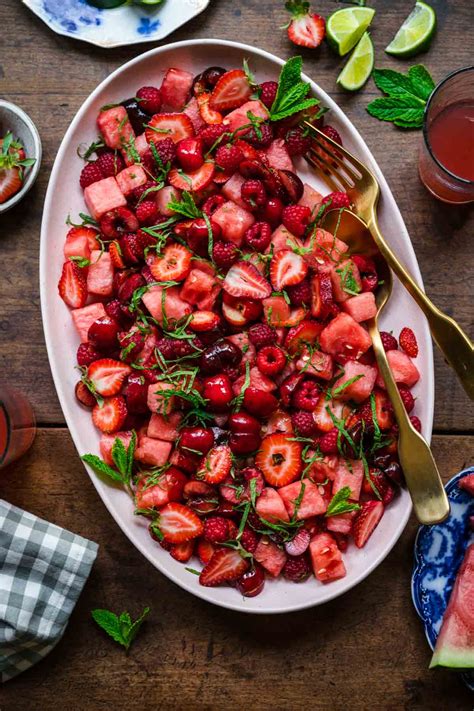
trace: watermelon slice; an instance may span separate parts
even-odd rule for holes
[[[462,669],[474,669],[474,542],[468,548],[458,573],[443,620],[432,659],[430,664],[430,668],[439,666],[444,667]]]
[[[469,493],[474,497],[474,474],[470,474],[463,477],[458,483],[459,488],[463,489]]]

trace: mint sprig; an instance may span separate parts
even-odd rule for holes
[[[297,56],[288,60],[283,66],[279,77],[277,94],[270,110],[270,121],[277,121],[312,107],[319,104],[319,100],[312,98],[307,98],[310,88],[310,84],[301,80],[301,74],[303,61],[301,56]]]
[[[349,501],[350,496],[352,492],[351,488],[348,485],[342,488],[334,495],[329,503],[327,510],[325,514],[326,517],[330,516],[339,515],[350,512],[355,511],[360,509],[360,505]]]
[[[109,465],[96,455],[90,454],[86,454],[81,457],[84,462],[88,464],[98,473],[106,476],[119,484],[129,485],[132,475],[135,448],[137,443],[137,434],[133,430],[130,442],[126,449],[121,439],[117,437],[114,442],[111,453],[112,459],[115,465],[115,469]]]
[[[373,69],[373,78],[376,85],[386,96],[382,98],[378,98],[368,104],[367,109],[369,114],[380,120],[392,122],[400,128],[414,129],[422,127],[425,107],[428,99],[435,86],[433,79],[426,68],[422,65],[416,65],[411,67],[406,75],[389,69]]]
[[[189,219],[193,219],[202,217],[202,212],[196,205],[193,196],[189,192],[185,191],[182,194],[182,199],[178,201],[176,200],[172,200],[167,204],[167,208],[188,218]]]
[[[91,612],[92,617],[97,624],[115,641],[124,647],[128,651],[140,628],[150,611],[150,607],[145,607],[141,615],[133,623],[129,612],[122,612],[119,616],[106,609],[96,609]]]

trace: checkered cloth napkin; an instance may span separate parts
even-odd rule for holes
[[[71,613],[86,581],[97,554],[97,544],[47,522],[0,499],[0,679],[5,682],[45,657],[62,637]]]

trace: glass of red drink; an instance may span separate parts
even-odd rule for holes
[[[474,65],[456,71],[450,74],[435,88],[428,101],[425,111],[423,132],[424,136],[420,152],[419,165],[420,178],[428,190],[437,198],[445,202],[456,204],[468,203],[474,200]]]
[[[26,397],[20,391],[0,383],[0,469],[6,466],[23,455],[30,447],[33,442],[36,431],[35,417],[31,405]]]

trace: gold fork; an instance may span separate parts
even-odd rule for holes
[[[435,306],[415,281],[387,244],[378,226],[376,212],[380,189],[375,176],[355,156],[320,131],[309,122],[304,122],[314,144],[305,157],[307,161],[322,174],[322,176],[334,191],[345,191],[354,205],[356,213],[366,224],[382,256],[421,309],[426,317],[434,340],[457,375],[466,393],[474,401],[474,344],[454,319],[446,315]]]

